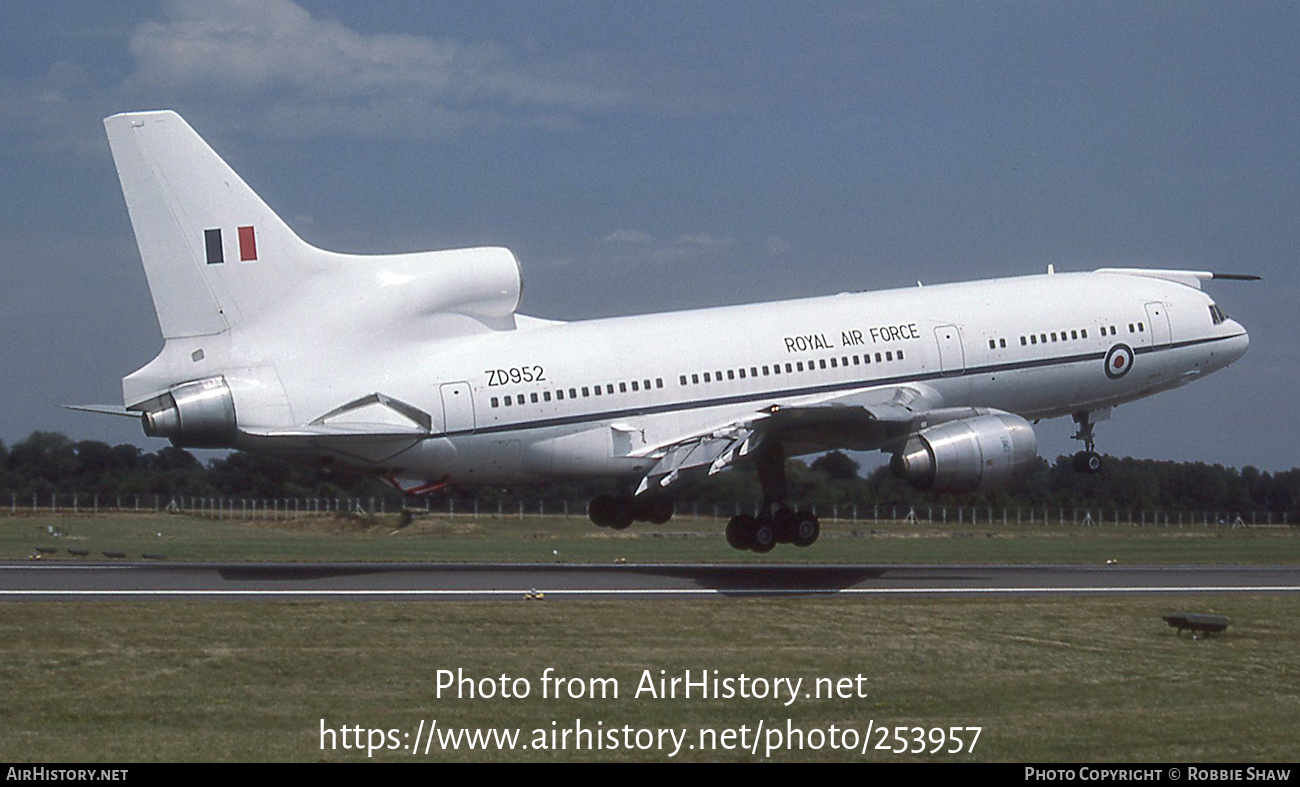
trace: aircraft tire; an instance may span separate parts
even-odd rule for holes
[[[593,497],[588,506],[588,515],[593,524],[603,528],[611,526],[617,501],[613,495],[603,494]]]
[[[794,511],[786,507],[781,507],[774,512],[772,519],[775,530],[777,543],[792,543],[794,539],[797,516]]]
[[[660,494],[653,494],[635,499],[636,520],[644,521],[657,525],[665,524],[671,519],[675,511],[675,504],[671,498]]]
[[[807,547],[814,543],[820,535],[820,526],[818,518],[809,511],[801,511],[796,514],[792,527],[793,535],[791,541],[796,547]]]
[[[1090,474],[1099,472],[1103,464],[1101,456],[1095,452],[1091,451],[1079,451],[1072,458],[1072,463],[1076,471]]]
[[[778,542],[776,524],[769,520],[757,520],[753,533],[751,549],[754,553],[764,554],[771,551]]]
[[[614,506],[608,527],[617,530],[624,530],[630,527],[635,520],[635,504],[633,498],[626,496],[619,496],[614,498]]]
[[[751,515],[739,515],[731,518],[728,522],[726,529],[726,540],[731,547],[738,550],[747,550],[752,547],[754,532],[757,526],[757,520]]]

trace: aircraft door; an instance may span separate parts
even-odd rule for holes
[[[960,330],[954,325],[942,325],[935,328],[935,333],[938,349],[940,372],[946,375],[959,374],[964,370],[964,351],[961,340]]]
[[[443,427],[445,432],[472,431],[475,427],[475,418],[470,386],[466,381],[442,384],[440,389],[443,408]]]
[[[1161,302],[1151,302],[1146,304],[1146,310],[1151,333],[1150,338],[1152,345],[1157,347],[1169,344],[1172,339],[1170,323],[1165,304]]]

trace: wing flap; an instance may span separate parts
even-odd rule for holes
[[[650,488],[652,479],[658,479],[659,487],[667,487],[677,479],[681,470],[708,465],[710,476],[726,468],[736,457],[739,450],[746,447],[756,430],[751,426],[737,424],[723,429],[685,439],[665,448],[663,454],[642,479],[636,491],[638,495]]]
[[[665,488],[677,480],[681,471],[707,465],[710,476],[720,472],[750,454],[769,436],[796,443],[867,449],[880,447],[887,441],[909,433],[924,414],[933,412],[943,403],[938,394],[925,386],[894,386],[857,391],[793,405],[771,406],[735,422],[649,449],[644,455],[658,458],[637,487],[636,495],[645,492],[654,484]]]

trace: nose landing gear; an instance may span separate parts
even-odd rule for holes
[[[1101,456],[1094,449],[1094,432],[1095,424],[1093,418],[1094,413],[1085,411],[1073,414],[1073,419],[1079,426],[1078,431],[1072,437],[1084,442],[1084,450],[1073,454],[1072,463],[1075,471],[1091,474],[1099,472],[1103,464]]]

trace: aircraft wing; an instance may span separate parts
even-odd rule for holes
[[[796,449],[793,453],[803,453],[802,448],[875,450],[890,442],[904,438],[929,420],[925,414],[942,412],[940,396],[927,386],[916,385],[866,389],[820,398],[816,397],[786,405],[773,405],[757,410],[750,416],[641,452],[646,456],[657,460],[641,481],[635,493],[640,494],[655,484],[662,488],[676,481],[681,470],[708,465],[711,476],[750,454],[769,436],[775,436]],[[964,415],[970,408],[959,408]]]

